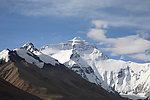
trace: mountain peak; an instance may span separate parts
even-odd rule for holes
[[[77,44],[86,44],[87,42],[80,37],[74,37],[73,39],[68,41],[68,42],[72,44],[72,46],[76,45]]]
[[[28,47],[33,48],[34,47],[33,43],[29,42],[27,43],[26,43],[21,47],[26,48]]]
[[[80,37],[75,37],[71,40],[70,41],[78,42],[82,42],[80,41],[85,42],[85,40],[84,40]]]
[[[34,51],[38,51],[38,49],[34,47],[36,46],[32,45],[34,44],[30,42],[25,44],[20,48],[23,49],[33,52]]]
[[[71,40],[80,41],[86,41],[84,40],[80,37],[75,37]]]

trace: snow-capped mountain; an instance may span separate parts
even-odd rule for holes
[[[42,53],[37,49],[36,49],[32,43],[28,43],[26,44],[25,44],[20,48],[15,49],[11,51],[12,50],[7,49],[2,51],[1,53],[0,51],[0,57],[1,63],[5,61],[6,62],[8,62],[10,59],[15,60],[13,57],[13,55],[16,55],[20,57],[29,63],[37,65],[39,68],[43,68],[46,64],[57,65],[55,64],[60,64],[57,60],[49,56]]]
[[[80,75],[85,79],[93,83],[96,83],[98,85],[102,84],[101,80],[98,78],[94,70],[91,65],[90,65],[81,57],[84,56],[89,56],[87,55],[91,53],[94,54],[90,56],[96,55],[98,59],[107,59],[107,57],[103,55],[103,53],[99,51],[93,46],[88,43],[84,40],[83,40],[79,37],[75,37],[74,39],[67,42],[68,43],[63,43],[56,45],[50,45],[42,47],[40,51],[45,54],[50,56],[56,59],[61,63],[65,65],[69,68],[71,69]],[[111,90],[108,86],[108,85],[104,87],[107,88],[108,91],[112,91]],[[98,54],[98,55],[96,54],[97,52]]]
[[[101,87],[91,83],[84,79],[79,75],[74,72],[75,71],[77,71],[77,73],[81,73],[81,75],[86,77],[92,80],[96,78],[96,76],[90,66],[89,67],[85,66],[85,67],[81,64],[80,66],[76,66],[72,67],[73,71],[71,70],[53,58],[40,52],[39,50],[34,47],[32,43],[28,43],[26,44],[20,48],[13,50],[9,50],[9,49],[1,51],[0,54],[0,100],[6,100],[5,96],[9,98],[9,100],[11,99],[15,100],[22,100],[27,99],[29,100],[33,98],[34,99],[31,95],[30,97],[29,94],[35,95],[43,100],[128,100],[125,98],[123,98],[118,95],[109,92],[105,90]],[[78,62],[79,59],[83,64],[82,60],[78,54],[74,51],[73,50],[73,54],[71,56],[72,61],[74,61]],[[29,93],[27,98],[20,98],[26,96],[24,92],[25,95],[20,95],[21,91],[22,90]],[[7,82],[11,83],[11,88],[7,83]],[[88,74],[92,76],[94,77],[89,78]],[[17,98],[17,94],[19,91],[19,97]],[[17,90],[13,89],[14,85],[15,86]],[[4,82],[3,84],[3,80],[5,80]],[[85,61],[84,66],[86,63]]]
[[[141,64],[132,62],[127,62],[120,60],[108,59],[108,57],[104,55],[101,51],[94,46],[81,39],[80,37],[76,37],[64,43],[43,46],[40,50],[43,54],[48,55],[56,59],[61,63],[64,64],[69,68],[73,70],[79,74],[85,79],[93,83],[100,85],[104,88],[109,91],[115,90],[116,91],[120,94],[127,95],[133,95],[146,96],[147,94],[150,90],[150,63]]]

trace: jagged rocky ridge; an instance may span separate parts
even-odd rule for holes
[[[97,100],[123,100],[123,98],[122,98],[117,95],[110,93],[106,91],[102,88],[83,79],[82,77],[61,64],[56,60],[42,53],[37,49],[34,49],[34,48],[33,44],[29,43],[18,49],[12,50],[3,50],[0,54],[0,77],[9,82],[20,89],[37,96],[45,100]],[[90,69],[86,71],[91,73]]]
[[[51,64],[54,65],[60,64],[57,60],[51,57],[49,57],[49,56],[42,53],[37,49],[36,49],[32,43],[28,43],[24,45],[20,48],[19,48],[12,50],[7,49],[2,51],[1,53],[0,51],[0,60],[4,62],[4,61],[7,62],[10,60],[14,60],[16,59],[12,57],[18,56],[20,57],[29,63],[35,64],[36,65],[40,68],[44,68],[43,67],[50,64],[51,66]],[[14,56],[9,56],[12,55]]]
[[[44,46],[40,49],[41,52],[52,57],[56,59],[61,63],[66,65],[69,68],[73,70],[83,77],[85,79],[93,83],[100,85],[104,88],[109,91],[116,91],[120,94],[127,95],[135,95],[140,97],[138,98],[145,96],[145,97],[149,94],[150,88],[150,63],[141,64],[133,62],[127,62],[120,60],[118,60],[110,59],[106,56],[98,49],[94,46],[88,43],[84,40],[79,37],[75,37],[75,38],[64,43],[48,45]]]

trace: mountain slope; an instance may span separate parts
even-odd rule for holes
[[[52,57],[56,59],[67,66],[69,68],[73,70],[83,77],[85,79],[93,83],[99,84],[104,88],[109,91],[116,91],[121,94],[135,95],[146,96],[147,94],[150,90],[150,63],[144,64],[140,64],[132,62],[127,62],[119,60],[110,59],[94,46],[90,44],[78,37],[75,37],[75,38],[64,43],[62,43],[54,45],[48,45],[44,46],[40,49],[42,53],[43,53]],[[86,69],[84,71],[84,68],[89,68],[91,69],[92,74],[87,74]]]
[[[58,62],[54,59],[55,63],[47,63],[36,54],[35,51],[26,50],[25,48],[20,48],[20,49],[16,49],[12,51],[10,50],[5,50],[5,57],[3,56],[1,60],[0,67],[0,77],[4,79],[20,89],[37,96],[45,100],[123,100],[123,98],[122,98],[117,95],[115,95],[106,91],[102,88],[85,80],[79,75],[67,68],[63,65]],[[41,54],[39,55],[43,55],[45,56],[49,59],[53,59],[50,57],[45,55],[38,51],[37,52]],[[10,58],[8,59],[10,60],[6,61],[6,57]],[[38,64],[43,62],[42,66]],[[20,52],[22,53],[18,53],[18,50]]]
[[[15,87],[9,83],[0,78],[0,100],[41,100],[41,99],[37,97],[23,91]]]

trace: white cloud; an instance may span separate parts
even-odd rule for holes
[[[90,29],[87,35],[89,37],[95,40],[105,40],[106,38],[105,33],[108,32],[104,29],[108,28],[108,23],[104,21],[98,20],[93,20],[92,23],[93,24],[95,28]]]
[[[108,28],[108,23],[105,21],[97,20],[93,20],[92,23],[93,24],[97,27],[95,28]]]
[[[141,60],[146,61],[150,61],[150,55],[146,55],[145,53],[138,53],[140,54],[131,55],[130,57]]]
[[[106,35],[106,31],[107,33],[106,29],[103,29],[103,27],[106,23],[104,22],[102,23],[91,23],[95,25],[95,28],[90,29],[88,33],[87,32],[87,36],[91,38],[92,39],[102,42],[108,45],[112,45],[110,46],[112,47],[104,48],[104,50],[112,52],[113,57],[114,56],[118,55],[122,55],[126,54],[127,55],[134,54],[138,54],[142,53],[144,54],[146,50],[150,49],[150,41],[143,38],[148,37],[147,34],[143,33],[138,34],[134,35],[127,36],[123,37],[115,38],[107,38]],[[139,57],[136,58],[139,59]],[[99,26],[101,27],[98,27]]]
[[[103,35],[107,32],[105,30],[101,29],[90,29],[90,30],[87,35],[89,37],[95,40],[105,40],[105,35]]]
[[[117,27],[122,26],[135,27],[141,29],[145,29],[150,30],[149,28],[150,26],[150,17],[149,19],[150,13],[150,8],[149,3],[150,5],[150,0],[143,0],[145,1],[139,0],[94,0],[90,1],[92,0],[0,0],[0,6],[1,6],[7,9],[10,8],[9,10],[11,10],[10,12],[22,14],[28,16],[53,16],[62,17],[66,16],[70,17],[71,16],[80,17],[86,19],[102,19],[106,21],[112,23],[109,25]]]
[[[150,41],[146,40],[141,38],[136,35],[130,35],[132,36],[128,36],[119,38],[105,38],[104,42],[105,41],[107,43],[113,44],[113,47],[111,48],[106,48],[105,50],[113,52],[115,54],[131,54],[135,53],[146,52],[144,51],[150,48]]]

